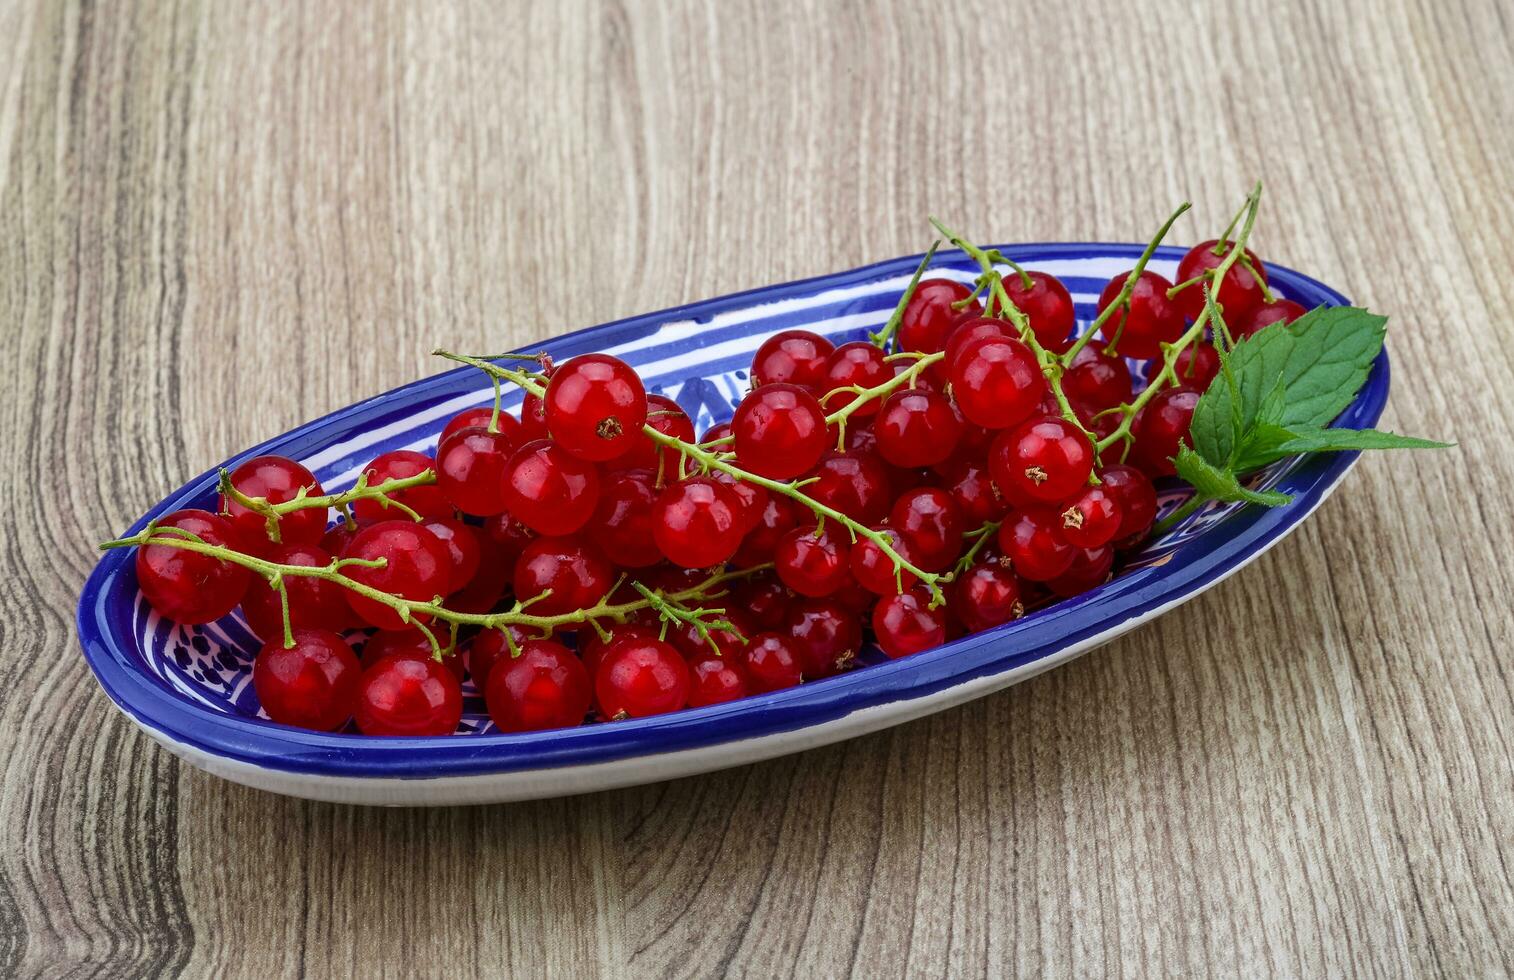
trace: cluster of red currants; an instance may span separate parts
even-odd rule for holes
[[[1169,474],[1198,397],[1218,371],[1218,353],[1206,342],[1188,344],[1171,364],[1175,380],[1133,412],[1132,402],[1203,309],[1203,284],[1229,250],[1206,241],[1182,259],[1177,286],[1147,269],[1109,281],[1097,339],[1077,337],[1072,297],[1057,278],[1034,270],[987,274],[973,287],[945,277],[920,280],[901,302],[886,339],[834,344],[811,331],[787,330],[763,342],[751,365],[751,389],[729,420],[696,437],[693,420],[670,398],[646,392],[634,369],[608,354],[587,354],[528,373],[495,369],[528,389],[519,419],[494,406],[467,410],[445,425],[434,457],[404,449],[377,456],[353,491],[327,496],[307,468],[281,456],[252,459],[224,477],[220,511],[182,510],[156,523],[135,556],[140,588],[162,616],[184,623],[211,622],[239,606],[263,645],[252,670],[260,705],[274,721],[327,731],[354,725],[368,735],[440,735],[458,728],[466,670],[499,730],[517,732],[670,712],[789,687],[850,668],[864,642],[864,623],[886,655],[899,658],[1013,620],[1034,602],[1082,593],[1110,577],[1118,551],[1141,542],[1158,516],[1153,478]],[[1211,288],[1238,338],[1305,312],[1293,302],[1269,299],[1262,262],[1247,250]]]

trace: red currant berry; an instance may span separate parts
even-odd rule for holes
[[[936,366],[943,368],[942,377],[949,381],[954,377],[955,366],[959,354],[975,341],[986,338],[1005,338],[1016,337],[1014,327],[1006,321],[998,318],[977,317],[960,321],[948,337],[945,348],[946,358]]]
[[[605,652],[595,677],[595,690],[600,712],[608,719],[639,718],[676,711],[686,706],[690,695],[691,680],[686,662],[673,646],[656,638],[632,638],[618,641]]]
[[[1244,322],[1253,310],[1262,303],[1266,271],[1260,259],[1249,248],[1244,251],[1245,258],[1257,272],[1256,276],[1238,259],[1227,272],[1214,297],[1227,322]],[[1208,240],[1192,247],[1179,262],[1176,281],[1183,283],[1216,269],[1223,263],[1234,243],[1228,241],[1222,246],[1215,240]],[[1204,308],[1204,285],[1208,280],[1188,284],[1174,298],[1185,317],[1196,321]]]
[[[360,731],[371,736],[436,736],[450,734],[455,731],[461,719],[463,706],[460,682],[451,671],[433,659],[418,659],[402,656],[391,656],[364,671],[360,681],[354,718]]]
[[[661,558],[654,536],[654,505],[657,498],[652,475],[645,470],[630,470],[611,475],[603,484],[595,513],[586,532],[610,561],[622,568],[641,568],[656,564]]]
[[[715,424],[706,430],[700,440],[701,445],[707,446],[714,445],[726,445],[728,448],[734,437],[733,427],[730,421]]]
[[[747,576],[732,589],[731,606],[745,611],[758,630],[775,630],[782,627],[794,598],[793,594],[770,570]]]
[[[957,323],[962,312],[970,311],[974,317],[981,313],[981,306],[975,298],[962,310],[955,309],[952,304],[967,299],[972,293],[971,287],[953,280],[942,278],[932,278],[919,281],[902,315],[897,334],[899,350],[933,353],[943,350],[948,337]]]
[[[509,512],[538,534],[559,536],[573,533],[583,527],[594,513],[599,493],[599,474],[593,463],[586,462],[553,443],[545,441],[534,441],[519,448],[507,464],[505,476],[505,495]]]
[[[658,548],[671,562],[686,568],[707,568],[721,564],[733,556],[743,537],[738,515],[743,504],[733,491],[710,477],[698,476],[682,480],[664,490],[653,506],[653,536]]]
[[[1219,372],[1221,366],[1218,352],[1212,345],[1205,343],[1194,343],[1180,352],[1174,362],[1174,369],[1179,384],[1192,388],[1200,392],[1205,391]],[[1154,376],[1160,370],[1154,362],[1148,373],[1148,377]]]
[[[485,536],[493,543],[499,547],[502,559],[512,567],[515,560],[528,544],[537,537],[536,532],[507,512],[488,518],[483,525]]]
[[[503,513],[506,509],[504,474],[515,447],[511,438],[503,432],[490,432],[482,427],[467,427],[456,431],[441,442],[436,462],[438,487],[449,503],[464,513],[482,517]]]
[[[637,431],[629,450],[606,464],[612,470],[644,469],[655,473],[661,464],[664,475],[670,478],[676,477],[681,459],[677,451],[655,443],[645,431]],[[648,412],[646,424],[656,431],[686,442],[693,442],[695,437],[693,422],[676,402],[660,394],[647,394]]]
[[[1290,323],[1304,315],[1308,311],[1301,305],[1288,299],[1277,299],[1270,303],[1258,304],[1245,318],[1232,318],[1226,313],[1226,323],[1234,333],[1234,338],[1237,342],[1254,335],[1264,328],[1275,323]]]
[[[209,623],[229,613],[243,598],[248,589],[249,575],[245,568],[232,562],[171,545],[147,544],[136,549],[135,566],[139,587],[157,613],[172,621],[185,624]],[[174,528],[194,534],[207,544],[230,548],[237,548],[241,540],[229,520],[203,510],[187,509],[172,513],[155,522],[155,529]],[[170,533],[158,536],[166,539],[179,537]]]
[[[1069,543],[1079,548],[1097,548],[1115,539],[1119,532],[1122,520],[1118,496],[1101,485],[1084,488],[1072,498],[1058,505],[1060,535]]]
[[[1176,473],[1172,460],[1182,444],[1192,445],[1189,433],[1194,410],[1200,396],[1198,392],[1185,386],[1166,389],[1154,396],[1135,418],[1132,427],[1134,438],[1131,461],[1150,476],[1170,476]]]
[[[1017,339],[986,337],[973,342],[959,351],[952,372],[952,390],[958,406],[968,421],[992,429],[1001,429],[1017,424],[1036,410],[1046,389],[1046,382],[1034,355],[1026,345]]]
[[[428,632],[430,626],[420,627],[408,627],[396,630],[380,630],[369,637],[363,645],[360,659],[361,667],[365,671],[390,657],[406,657],[414,659],[435,660],[436,649],[446,647],[447,638],[444,632],[435,636],[436,643],[433,647],[433,636]],[[450,670],[460,683],[464,677],[464,664],[461,656],[454,652],[445,655],[440,662]]]
[[[1021,578],[1037,582],[1044,582],[1066,572],[1072,563],[1077,549],[1065,541],[1059,531],[1060,521],[1055,513],[1045,510],[1023,510],[1010,515],[1001,526],[999,532],[999,544],[1005,556],[1011,561],[1013,569]]]
[[[582,723],[591,706],[592,698],[591,678],[583,663],[562,644],[547,640],[531,640],[521,646],[519,656],[502,660],[490,672],[485,694],[489,716],[501,732],[523,732],[571,727]]]
[[[596,677],[605,653],[619,641],[633,638],[644,639],[659,639],[661,631],[660,622],[655,613],[647,612],[651,619],[646,622],[631,621],[611,624],[606,628],[607,637],[601,637],[597,631],[590,630],[580,636],[578,653],[591,678]],[[636,593],[634,598],[640,598],[640,594]]]
[[[760,521],[770,495],[766,488],[751,482],[739,479],[724,470],[714,470],[709,474],[710,478],[726,487],[734,496],[738,504],[737,519],[741,534],[745,535],[756,527]]]
[[[495,664],[512,657],[507,631],[514,638],[516,649],[520,649],[526,642],[543,638],[519,626],[511,625],[502,627],[484,630],[473,639],[467,650],[467,669],[476,689],[481,693],[486,691],[488,677]]]
[[[1025,314],[1038,343],[1047,350],[1060,354],[1069,349],[1075,339],[1072,334],[1076,321],[1074,305],[1070,294],[1062,282],[1055,277],[1045,273],[1032,271],[1024,274],[1012,273],[1004,279],[1003,285],[1012,303]]]
[[[345,598],[346,589],[334,582],[313,576],[285,575],[282,579],[287,595],[289,619],[293,627],[341,632],[351,619],[351,610]],[[283,606],[279,593],[260,576],[251,576],[242,603],[243,612],[253,633],[266,642],[283,638]],[[273,545],[266,560],[280,564],[323,569],[331,564],[332,556],[317,546],[302,544]]]
[[[1068,598],[1086,592],[1104,583],[1109,577],[1113,561],[1114,550],[1112,546],[1106,545],[1098,548],[1077,550],[1067,571],[1047,582],[1048,587],[1057,597]]]
[[[457,432],[465,428],[478,427],[488,430],[494,420],[497,434],[502,434],[513,446],[523,440],[520,435],[521,424],[514,416],[503,410],[497,415],[497,422],[492,405],[466,409],[451,419],[442,430],[438,439],[439,446]]]
[[[820,387],[824,382],[826,363],[835,346],[824,337],[806,330],[785,330],[768,337],[756,352],[751,369],[751,381],[754,388],[777,383],[793,384],[812,389]]]
[[[857,542],[851,549],[849,558],[850,570],[857,583],[874,595],[892,595],[915,584],[918,580],[912,572],[897,569],[892,558],[873,540],[859,535]],[[886,537],[894,551],[906,560],[912,561],[908,548],[899,532],[894,528],[881,525],[875,529]]]
[[[792,590],[802,595],[817,597],[828,595],[840,589],[846,582],[850,573],[848,544],[827,529],[818,533],[814,525],[793,529],[779,543],[774,556],[775,569],[781,581]]]
[[[903,593],[886,597],[879,601],[873,613],[872,624],[880,647],[891,659],[906,656],[943,644],[946,638],[946,620],[945,609],[930,609],[930,594],[922,587],[917,587]]]
[[[1019,583],[1012,571],[995,562],[980,562],[969,569],[953,584],[948,599],[949,609],[967,631],[973,633],[989,629],[1017,619],[1025,613]]]
[[[879,386],[895,376],[881,349],[863,340],[844,344],[836,348],[828,358],[822,386],[824,393],[820,401],[825,413],[836,412],[857,400],[858,392],[838,389],[867,389]],[[877,401],[870,401],[853,412],[852,418],[870,418],[877,410]]]
[[[791,641],[777,633],[767,632],[753,637],[742,653],[743,664],[755,694],[785,689],[798,685],[803,679],[803,665],[794,649]]]
[[[614,585],[613,567],[596,549],[574,538],[554,538],[539,538],[527,546],[515,564],[514,591],[517,598],[523,600],[539,596],[550,590],[551,594],[531,604],[529,611],[534,615],[555,616],[596,605]]]
[[[342,557],[385,562],[380,568],[355,565],[344,569],[344,574],[360,583],[407,600],[427,602],[450,591],[448,577],[452,559],[447,545],[425,527],[410,521],[394,520],[368,525],[352,540]],[[395,609],[353,591],[346,591],[346,598],[355,613],[369,624],[385,629],[398,629],[407,624]],[[421,623],[430,620],[426,614],[411,613],[410,622]]]
[[[940,571],[951,565],[961,551],[964,530],[960,510],[951,494],[938,487],[922,487],[903,493],[894,504],[888,522],[903,538],[912,562],[918,567],[928,572]]]
[[[825,451],[828,441],[825,415],[816,399],[808,390],[792,384],[777,383],[760,386],[746,396],[737,408],[732,423],[735,450],[742,466],[752,472],[776,480],[788,480],[810,469]]]
[[[804,676],[814,679],[828,676],[850,668],[855,661],[862,645],[862,631],[856,617],[845,607],[831,599],[799,601],[791,607],[782,631],[791,641],[791,645],[800,662]]]
[[[419,485],[388,495],[388,500],[380,498],[358,500],[352,506],[353,515],[361,524],[408,517],[406,513],[388,505],[388,501],[395,501],[410,508],[423,517],[450,517],[453,513],[452,507],[437,485]],[[397,450],[377,456],[365,469],[368,487],[376,487],[387,481],[414,477],[434,469],[434,460],[424,454],[409,450]]]
[[[949,458],[956,450],[963,433],[962,424],[948,399],[943,395],[921,389],[902,389],[893,393],[885,400],[873,425],[880,455],[890,464],[900,467],[922,467],[935,465]]]
[[[264,499],[268,504],[279,504],[295,499],[302,488],[307,496],[323,495],[320,484],[308,469],[296,461],[282,456],[268,455],[253,458],[239,465],[229,476],[230,484],[244,497]],[[313,507],[291,511],[278,518],[279,542],[287,544],[317,544],[325,532],[329,512],[327,508]],[[247,545],[261,552],[270,540],[266,518],[226,495],[220,497],[220,508],[234,527],[238,535]]]
[[[850,451],[830,451],[822,456],[813,473],[814,482],[806,485],[802,492],[812,499],[833,509],[860,523],[871,525],[882,521],[886,515],[891,498],[891,486],[887,471],[879,458],[869,453]]]
[[[252,673],[252,682],[261,707],[273,722],[322,731],[333,731],[344,726],[352,716],[356,704],[361,671],[357,657],[339,634],[325,630],[301,629],[294,632],[295,646],[286,648],[281,637],[265,644],[255,658]]]
[[[549,431],[547,427],[545,405],[541,398],[528,392],[524,397],[521,409],[520,427],[516,439],[519,444],[549,438]]]
[[[1068,498],[1088,481],[1094,462],[1094,451],[1086,436],[1071,422],[1059,416],[1049,415],[1031,419],[997,438],[990,449],[989,462],[994,481],[1010,500],[1050,503]]]
[[[344,520],[329,528],[321,539],[319,545],[322,550],[333,556],[338,556],[344,553],[351,541],[362,528],[354,524],[350,524]]]
[[[738,567],[749,567],[767,562],[771,560],[779,542],[789,531],[798,525],[800,514],[800,506],[787,497],[769,494],[752,528],[748,530],[732,560]]]
[[[1147,533],[1155,521],[1158,510],[1158,499],[1150,479],[1135,467],[1123,464],[1111,464],[1100,470],[1101,486],[1118,500],[1121,520],[1113,540],[1123,546],[1133,544]]]
[[[957,504],[966,527],[981,526],[984,522],[1001,520],[1009,511],[1009,505],[991,479],[987,462],[970,459],[959,459],[950,463],[941,474],[944,488],[950,493]]]
[[[482,548],[479,537],[474,528],[454,518],[433,518],[422,523],[446,545],[449,556],[448,585],[450,594],[468,586],[479,569],[482,558]]]
[[[705,654],[690,661],[691,685],[688,706],[694,708],[733,701],[745,697],[752,692],[751,682],[738,656],[730,658],[712,655],[706,650]]]
[[[1071,399],[1080,400],[1096,412],[1112,408],[1130,401],[1133,393],[1132,375],[1124,358],[1109,355],[1091,343],[1079,351],[1062,379],[1063,391]]]
[[[557,367],[548,385],[544,401],[547,426],[553,440],[578,458],[592,462],[614,459],[631,449],[647,420],[648,401],[640,378],[628,364],[608,354],[592,353],[577,356]]]
[[[1126,310],[1114,312],[1101,326],[1101,335],[1110,347],[1116,347],[1121,355],[1142,359],[1158,357],[1161,352],[1160,343],[1174,343],[1183,333],[1184,325],[1183,314],[1177,305],[1166,296],[1172,285],[1167,279],[1149,270],[1143,270],[1131,293]],[[1123,288],[1129,274],[1122,274],[1113,278],[1102,292],[1099,302],[1100,313],[1113,302]]]

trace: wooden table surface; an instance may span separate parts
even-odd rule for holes
[[[189,975],[802,974],[1496,975],[1514,971],[1514,694],[1510,687],[1514,292],[1514,17],[1501,0],[1289,4],[775,3],[300,4],[0,2],[0,418],[0,638],[0,975]],[[1388,426],[1460,442],[1453,452],[1371,457],[1297,534],[1216,590],[1090,656],[1008,691],[894,730],[790,758],[662,785],[531,805],[390,811],[308,803],[243,789],[182,766],[110,707],[79,656],[72,611],[95,548],[167,492],[234,451],[359,398],[440,369],[429,348],[500,349],[623,315],[921,250],[929,211],[952,217],[980,240],[1142,240],[1179,199],[1196,203],[1175,239],[1209,237],[1257,176],[1268,186],[1258,247],[1390,315],[1395,382]]]

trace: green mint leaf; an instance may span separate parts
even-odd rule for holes
[[[1192,485],[1202,498],[1227,502],[1242,501],[1271,507],[1286,504],[1292,499],[1289,495],[1274,491],[1253,491],[1241,484],[1235,472],[1227,468],[1217,467],[1208,462],[1199,453],[1185,446],[1180,447],[1178,454],[1173,460],[1178,476]]]
[[[1241,453],[1237,468],[1242,471],[1257,468],[1291,455],[1329,451],[1448,448],[1451,444],[1371,429],[1359,430],[1336,428],[1301,427],[1290,430],[1277,427],[1258,426],[1251,435]]]

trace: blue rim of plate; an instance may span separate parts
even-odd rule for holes
[[[1169,561],[1131,571],[1081,596],[1055,604],[1017,621],[924,652],[786,690],[662,716],[537,733],[385,738],[314,732],[212,710],[173,690],[146,669],[137,651],[127,647],[137,591],[128,550],[106,552],[85,583],[76,618],[84,656],[111,700],[137,722],[169,739],[208,754],[285,772],[349,777],[418,779],[492,774],[563,767],[669,753],[789,732],[832,721],[861,710],[925,696],[1030,664],[1197,593],[1274,544],[1318,505],[1360,455],[1344,452],[1304,459],[1283,474],[1274,487],[1295,497],[1279,508],[1245,507],[1176,548]],[[694,318],[911,272],[922,258],[919,253],[824,276],[777,284],[602,324],[560,336],[543,346],[568,353],[611,346],[615,339],[640,335],[668,321]],[[223,466],[272,450],[294,455],[326,434],[403,417],[432,392],[446,389],[472,369],[463,368],[425,378],[329,414],[243,452]],[[1144,246],[1124,243],[1047,243],[997,246],[1021,262],[1138,256]],[[1391,378],[1386,350],[1376,360],[1365,385],[1334,425],[1360,429],[1375,425],[1385,407]],[[1269,279],[1308,306],[1347,304],[1346,297],[1316,280],[1281,266],[1269,266]],[[134,534],[155,518],[208,497],[215,485],[217,466],[165,498],[131,527]],[[937,254],[936,266],[964,265],[960,252]],[[1156,257],[1176,261],[1184,249],[1164,246]]]

